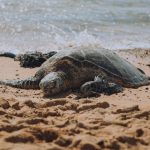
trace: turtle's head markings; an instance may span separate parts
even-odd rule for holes
[[[57,72],[52,72],[50,73],[44,77],[41,81],[39,85],[40,87],[43,91],[45,96],[55,95],[56,94],[60,92],[62,92],[60,91],[64,89],[63,88],[64,82],[61,74]]]

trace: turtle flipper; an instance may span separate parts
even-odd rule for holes
[[[84,97],[93,96],[99,93],[105,92],[104,91],[104,86],[103,86],[101,81],[91,81],[84,83],[80,88],[81,95]]]
[[[80,91],[83,96],[84,97],[93,96],[99,94],[99,93],[103,93],[109,95],[116,93],[121,92],[123,91],[123,87],[119,85],[114,83],[110,83],[103,79],[103,78],[101,79],[100,77],[96,77],[94,81],[91,81],[87,82],[81,86]]]
[[[39,82],[41,82],[37,79],[33,77],[29,78],[28,78],[24,80],[12,80],[0,81],[0,84],[3,85],[7,85],[13,87],[25,89],[39,89]]]
[[[113,83],[109,83],[109,86],[105,88],[104,87],[104,92],[106,95],[110,95],[121,92],[123,91],[123,87],[120,85]]]

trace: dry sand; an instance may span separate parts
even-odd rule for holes
[[[0,86],[0,150],[41,150],[63,150],[70,149],[74,150],[78,149],[85,150],[98,150],[103,149],[120,150],[124,149],[139,150],[150,150],[150,86],[144,86],[137,89],[125,89],[122,93],[116,94],[110,96],[102,95],[98,97],[89,98],[85,98],[77,100],[75,93],[69,92],[53,98],[43,98],[41,90],[25,90],[13,88],[6,86]],[[28,69],[20,68],[18,62],[14,62],[12,59],[6,58],[0,58],[0,79],[15,79],[19,78],[22,79],[34,74],[37,69]],[[138,67],[144,70],[147,75],[150,75],[150,67],[146,65],[150,64],[150,50],[145,50],[141,51],[138,49],[130,50],[125,51],[119,50],[118,53],[122,56],[127,59]]]

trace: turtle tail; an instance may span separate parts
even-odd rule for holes
[[[39,84],[40,80],[34,77],[30,77],[32,78],[28,78],[24,80],[12,80],[0,81],[1,86],[2,85],[6,85],[17,88],[28,89],[39,89]]]

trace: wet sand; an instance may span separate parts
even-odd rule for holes
[[[69,149],[74,150],[78,149],[85,150],[102,150],[100,149],[109,150],[107,149],[116,150],[128,149],[133,150],[150,150],[150,86],[144,86],[137,89],[126,89],[121,93],[115,94],[108,96],[102,94],[98,97],[76,99],[76,93],[70,92],[51,98],[43,98],[42,92],[39,90],[26,90],[13,88],[6,86],[0,86],[0,150],[22,150],[20,149],[29,150],[29,149],[36,150],[63,150]],[[0,58],[0,80],[5,79],[20,79],[28,77],[34,74],[38,68],[34,69],[25,69],[19,67],[19,63],[7,58]],[[143,70],[146,74],[150,76],[150,67],[148,66],[150,63],[150,50],[144,50],[136,49],[127,51],[119,50],[117,51],[120,55],[135,65]]]

